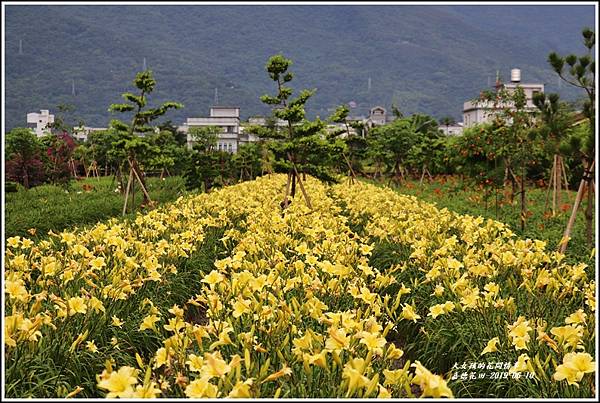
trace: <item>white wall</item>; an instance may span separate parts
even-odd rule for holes
[[[31,126],[35,124],[35,127],[31,127],[35,132],[38,137],[41,137],[50,132],[50,131],[47,127],[49,123],[54,123],[54,115],[50,114],[48,110],[41,110],[40,113],[27,113],[27,123]]]

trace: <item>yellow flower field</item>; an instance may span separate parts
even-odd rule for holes
[[[7,396],[14,397],[246,397],[452,397],[473,393],[533,397],[577,395],[591,397],[595,370],[595,283],[588,267],[563,263],[561,254],[547,251],[542,241],[516,239],[502,223],[452,213],[389,190],[363,184],[328,186],[310,177],[305,180],[313,210],[298,195],[285,212],[280,206],[286,183],[285,175],[271,175],[213,192],[186,198],[125,223],[114,220],[81,231],[53,234],[37,245],[24,238],[8,238],[5,257],[5,339]],[[451,352],[465,362],[510,361],[511,380],[461,381],[447,353]],[[60,374],[26,396],[22,396],[27,381],[44,379],[46,373]],[[533,373],[533,378],[515,378],[515,373]],[[65,373],[75,365],[85,369],[79,373]],[[61,368],[48,369],[48,356]],[[210,252],[217,257],[206,262],[200,258]],[[504,382],[512,386],[494,392]],[[180,304],[166,304],[176,297]]]

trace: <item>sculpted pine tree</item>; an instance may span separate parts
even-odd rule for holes
[[[151,200],[145,184],[144,175],[138,162],[138,155],[148,152],[149,144],[139,136],[154,130],[150,123],[166,113],[170,109],[177,109],[184,106],[178,102],[166,102],[156,108],[147,108],[147,96],[154,90],[156,83],[150,70],[137,73],[133,84],[139,91],[138,95],[128,92],[122,94],[122,97],[128,102],[119,104],[112,104],[109,108],[109,112],[119,112],[123,113],[134,112],[130,124],[117,119],[111,121],[111,127],[119,133],[119,139],[113,143],[113,154],[119,154],[120,160],[129,165],[130,169],[127,187],[125,191],[125,201],[123,212],[125,214],[130,189],[134,180],[139,181],[144,197],[143,205],[151,205]]]
[[[311,121],[306,119],[305,105],[309,98],[314,94],[316,90],[302,90],[297,97],[292,99],[293,89],[285,85],[293,80],[293,74],[287,70],[293,62],[282,55],[275,55],[270,58],[265,66],[270,78],[277,84],[277,92],[276,96],[264,95],[259,99],[266,104],[273,106],[273,114],[275,118],[283,120],[287,123],[286,130],[264,130],[261,136],[277,140],[270,143],[275,159],[273,166],[276,170],[287,172],[288,178],[284,200],[281,206],[285,209],[289,205],[288,195],[295,196],[296,192],[296,182],[299,185],[308,207],[312,209],[311,202],[303,183],[304,174],[310,174],[322,180],[329,182],[336,181],[330,169],[335,161],[335,157],[341,151],[338,143],[328,141],[324,136],[325,123],[318,119]]]

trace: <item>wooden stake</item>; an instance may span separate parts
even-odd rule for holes
[[[73,172],[73,176],[77,179],[78,176],[76,171],[74,162],[73,158],[70,158],[69,164]]]
[[[557,207],[560,208],[561,204],[561,198],[562,178],[561,176],[562,172],[562,160],[560,156],[557,156],[557,167],[556,171],[557,187]]]
[[[547,191],[546,194],[546,199],[545,203],[544,212],[547,210],[549,198],[550,190],[551,186],[552,187],[554,175],[555,165],[556,167],[556,155],[554,155],[553,166],[551,171],[550,178]]]
[[[565,185],[565,189],[566,189],[568,193],[569,189],[569,187],[566,173],[565,164],[561,164],[562,169],[562,173]]]
[[[151,201],[151,199],[137,171],[134,167],[133,162],[132,164],[131,160],[128,160],[131,167],[137,179],[144,194],[148,200],[149,204]]]
[[[302,181],[294,163],[289,152],[287,153],[288,159],[292,165],[295,176],[297,179],[306,202],[308,207],[312,210],[312,206],[310,200],[310,199],[304,188]]]
[[[128,201],[129,191],[133,177],[133,173],[132,172],[133,168],[131,168],[130,172],[127,186],[125,196],[125,200],[122,213],[123,217],[125,215]]]
[[[295,164],[293,164],[294,170],[295,173],[298,180],[298,183],[300,187],[307,204],[308,208],[312,210],[312,207],[310,199],[304,188],[303,183],[296,169]]]
[[[589,169],[584,167],[584,176],[581,181],[573,207],[571,215],[561,241],[559,245],[559,252],[564,254],[566,250],[570,235],[576,218],[576,214],[584,192],[587,183],[586,179],[587,175],[590,175],[594,168],[595,160],[594,160],[591,165]]]
[[[349,177],[351,173],[351,179],[350,177],[349,183],[353,184],[356,177],[355,172],[354,172],[350,162],[345,153],[342,153],[343,156],[348,166],[349,170]]]
[[[98,180],[99,182],[100,180],[100,176],[98,170],[98,166],[96,160],[94,160],[93,163],[94,169],[94,173],[96,177]]]
[[[553,171],[553,195],[552,212],[553,218],[556,214],[556,202],[557,182],[556,167],[558,164],[558,159],[556,155],[555,156],[555,162],[556,160],[555,168]]]
[[[133,170],[133,171],[144,194],[148,200],[150,203],[151,201],[151,199],[145,187],[144,186],[142,181],[136,169]]]

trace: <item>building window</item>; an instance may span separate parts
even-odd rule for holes
[[[228,150],[231,154],[233,152],[233,148],[231,142],[228,146]]]

